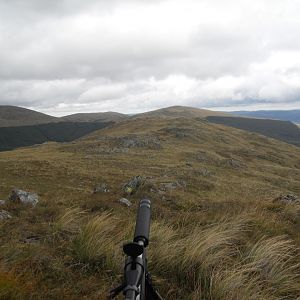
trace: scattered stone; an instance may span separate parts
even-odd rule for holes
[[[13,217],[8,213],[8,212],[4,210],[0,210],[0,221],[3,220],[9,219]]]
[[[34,193],[32,193],[18,189],[14,188],[11,193],[9,199],[10,200],[15,202],[19,202],[25,204],[29,204],[35,207],[39,200],[38,199],[38,195]]]
[[[133,178],[127,183],[123,185],[123,190],[126,194],[130,195],[135,193],[140,187],[140,186],[144,184],[145,180],[145,178],[141,176],[136,176]]]
[[[300,202],[300,200],[298,196],[292,193],[286,193],[288,194],[283,194],[278,197],[274,199],[274,202],[280,202],[290,204],[295,203],[299,204]]]
[[[32,236],[27,236],[27,237],[20,240],[20,242],[28,244],[36,243],[40,241],[41,237],[36,235],[30,235]]]
[[[109,188],[106,183],[102,183],[100,184],[95,187],[94,188],[93,193],[108,193],[110,191]]]
[[[132,204],[129,200],[125,198],[121,198],[119,201],[120,203],[126,205],[128,207],[130,207]]]
[[[159,139],[157,137],[149,136],[143,136],[129,135],[131,136],[127,136],[119,138],[119,143],[120,143],[122,147],[128,148],[141,147],[153,149],[160,149],[161,147]]]
[[[234,168],[240,168],[242,167],[242,163],[239,161],[231,158],[229,159],[225,159],[221,161],[221,163],[222,165]]]
[[[5,200],[0,200],[0,205],[5,205]]]
[[[169,190],[174,190],[178,188],[185,188],[186,186],[186,182],[183,180],[179,180],[174,182],[164,183],[160,184],[160,191],[165,192]]]
[[[166,190],[173,190],[177,188],[178,186],[177,182],[173,182],[169,183],[166,183],[161,186]]]
[[[196,156],[196,160],[200,162],[209,162],[210,160],[210,159],[209,155],[205,152],[201,152],[203,151],[199,152]]]
[[[197,170],[194,172],[198,175],[205,177],[213,176],[214,174],[214,172],[207,170],[209,169],[203,168],[198,170]]]

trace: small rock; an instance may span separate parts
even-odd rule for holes
[[[34,193],[32,193],[18,189],[14,188],[11,193],[9,200],[17,202],[20,202],[24,204],[29,204],[35,207],[38,202],[38,195]]]
[[[6,211],[4,210],[0,210],[0,220],[4,220],[12,218],[10,214]]]
[[[242,163],[240,161],[230,158],[231,159],[226,159],[222,160],[221,164],[225,166],[228,166],[234,168],[238,168],[242,167]]]
[[[130,207],[132,204],[129,200],[125,198],[121,198],[119,201],[120,203],[126,205],[128,207]]]
[[[100,184],[94,188],[93,193],[105,193],[109,192],[109,187],[106,185],[108,184],[102,183]]]
[[[36,235],[32,235],[28,236],[20,240],[20,242],[28,244],[36,243],[40,241],[41,239],[41,237]]]
[[[274,199],[274,202],[280,202],[290,204],[295,203],[299,204],[300,202],[300,200],[298,196],[292,193],[286,193],[288,194],[283,194],[278,197]]]
[[[164,189],[167,190],[173,190],[177,188],[178,186],[176,182],[171,182],[173,183],[167,183],[163,185]]]
[[[5,205],[5,200],[0,200],[0,205]]]
[[[204,177],[208,177],[214,175],[214,173],[205,168],[201,168],[203,169],[196,170],[195,173]]]
[[[175,182],[164,183],[160,185],[160,190],[164,191],[177,189],[178,188],[186,188],[186,182],[183,180],[179,180]]]
[[[127,183],[123,185],[123,190],[126,194],[130,195],[135,193],[139,188],[140,186],[144,184],[145,180],[145,178],[141,176],[136,176],[133,178]]]
[[[196,156],[196,160],[200,162],[209,162],[210,160],[210,159],[209,155],[205,152],[201,152],[203,151],[199,152]]]

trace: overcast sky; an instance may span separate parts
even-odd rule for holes
[[[127,113],[140,112],[173,105],[183,105],[221,110],[280,109],[300,108],[300,0],[294,0],[98,0],[0,0],[0,104],[16,105],[34,109],[57,116],[78,112],[117,111]]]

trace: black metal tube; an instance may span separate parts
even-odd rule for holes
[[[144,242],[144,245],[146,248],[149,242],[150,223],[151,211],[151,201],[148,199],[144,199],[140,201],[137,216],[135,231],[134,237],[134,241],[137,242],[141,240],[145,241]]]
[[[136,295],[134,291],[127,291],[125,298],[125,300],[136,300]]]

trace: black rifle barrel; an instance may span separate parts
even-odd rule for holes
[[[147,246],[149,242],[150,222],[151,212],[151,201],[148,199],[144,199],[140,201],[140,202],[138,210],[136,224],[134,237],[134,241],[137,242],[141,240],[145,241],[144,242],[144,247],[148,247]]]

